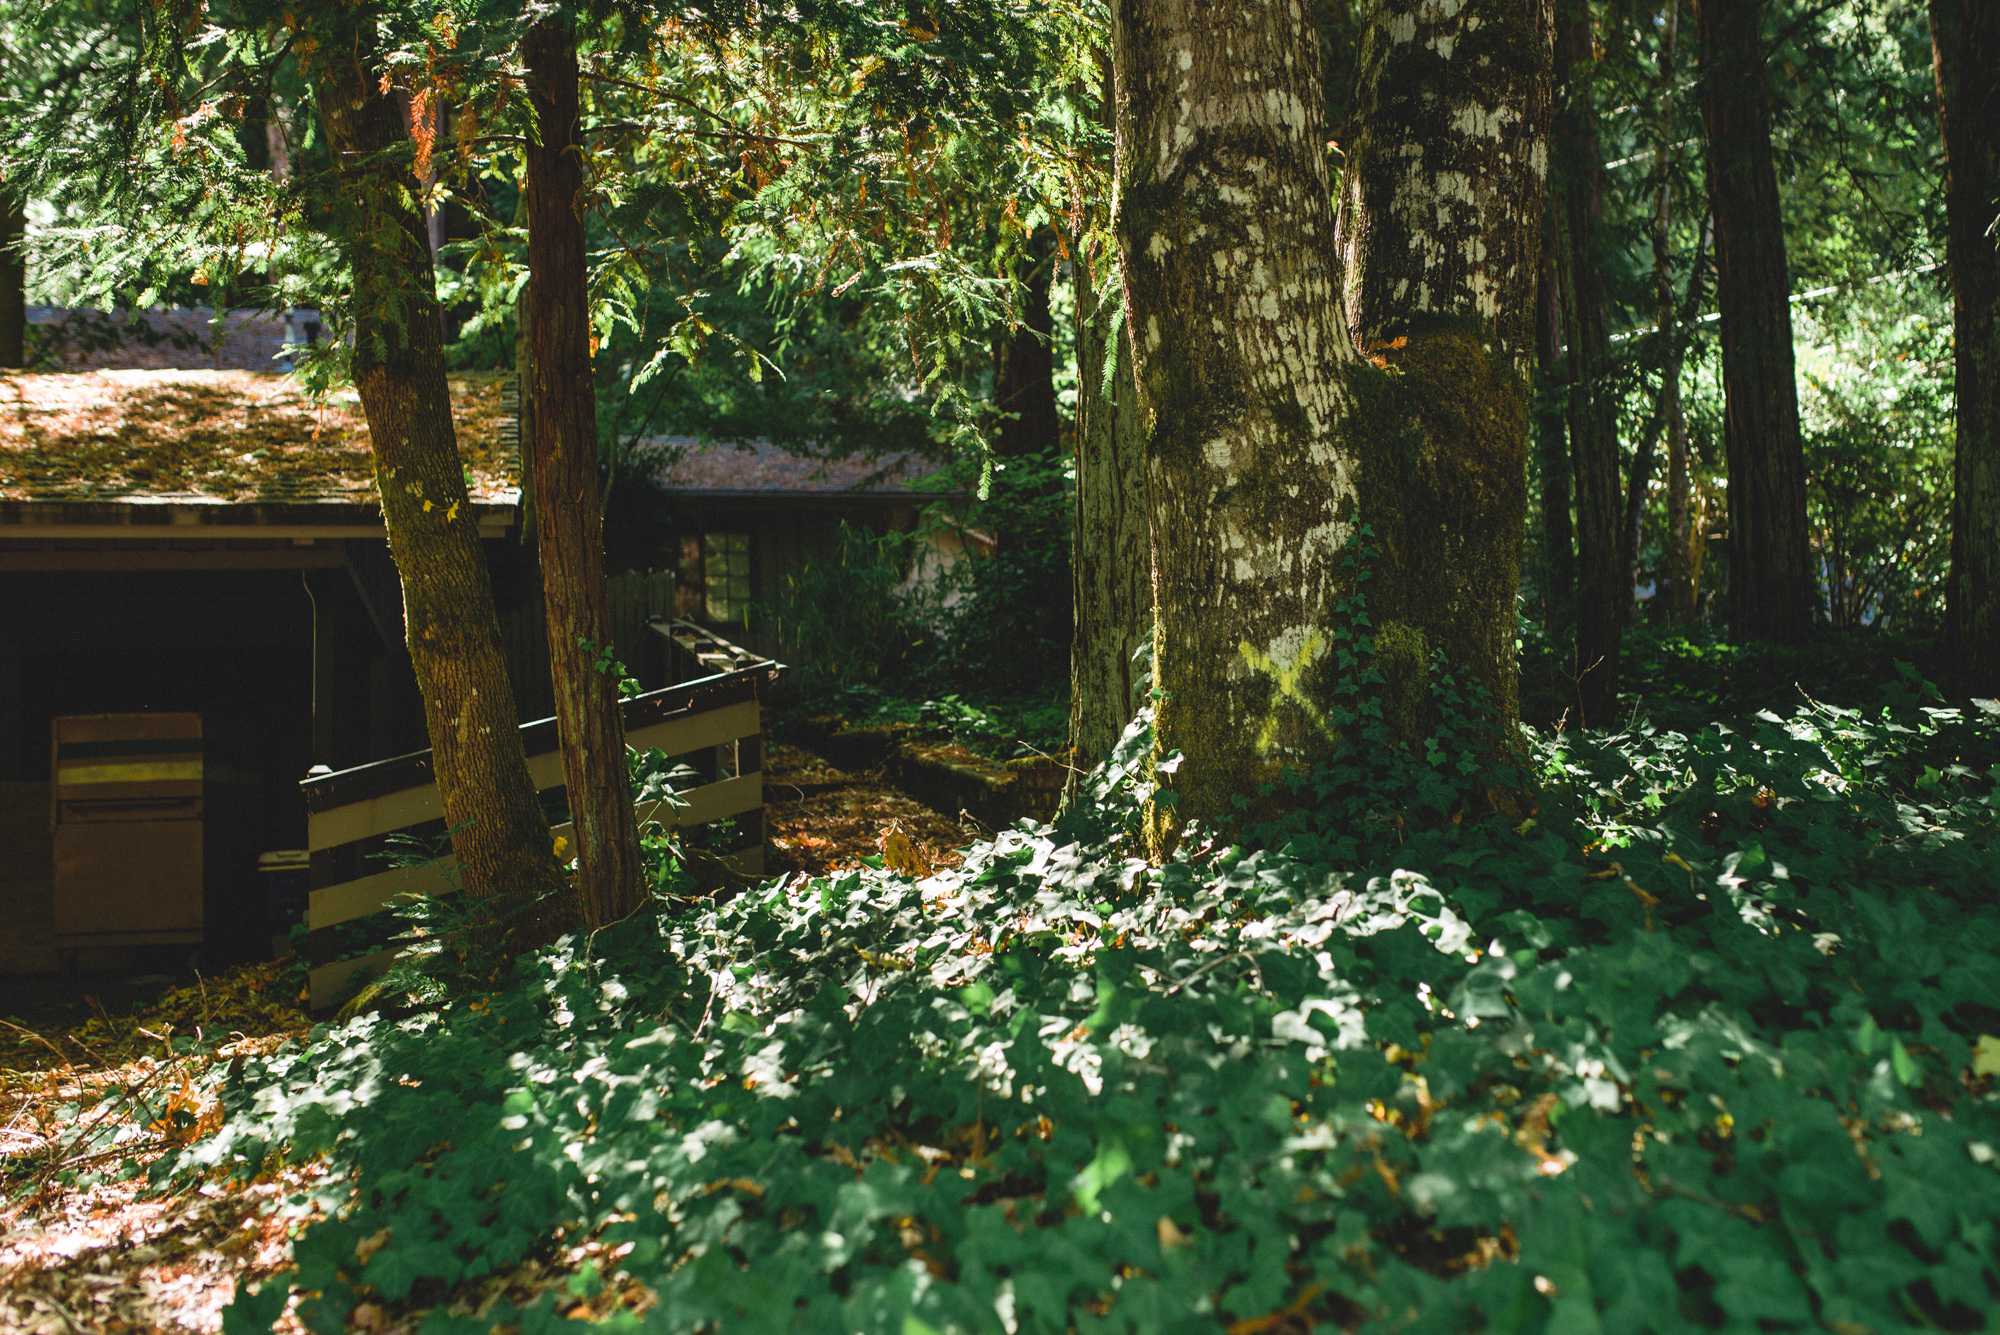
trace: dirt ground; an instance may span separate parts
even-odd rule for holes
[[[879,774],[841,772],[816,755],[797,746],[772,746],[765,763],[766,822],[775,851],[788,869],[815,876],[857,865],[860,856],[880,854],[888,830],[895,825],[909,841],[920,858],[931,866],[953,866],[962,859],[957,850],[986,832],[974,822],[951,818],[932,810],[889,785]]]
[[[214,1126],[220,1108],[206,1092],[228,1061],[306,1035],[311,1022],[300,1009],[301,970],[289,960],[203,978],[101,979],[11,992],[0,999],[10,1018],[0,1019],[0,1331],[37,1335],[216,1332],[239,1278],[255,1282],[286,1267],[290,1238],[317,1208],[308,1202],[324,1171],[316,1164],[291,1168],[235,1190],[209,1184],[163,1197],[145,1192],[147,1166]],[[840,772],[809,751],[779,744],[765,758],[765,788],[771,871],[823,875],[885,853],[916,869],[957,863],[960,848],[984,831],[933,811],[870,774]],[[596,1243],[578,1238],[454,1297],[453,1309],[478,1312],[503,1296],[522,1304],[589,1261]],[[354,1313],[353,1328],[374,1332],[415,1330],[417,1314],[364,1305]],[[74,1146],[77,1132],[115,1128],[115,1144],[86,1153]],[[573,1316],[645,1299],[607,1289]],[[304,1330],[288,1315],[280,1332]],[[200,1037],[196,1052],[174,1041]]]

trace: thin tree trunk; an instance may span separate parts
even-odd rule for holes
[[[1725,406],[1724,438],[1728,472],[1730,622],[1734,638],[1797,642],[1811,629],[1816,584],[1810,564],[1805,482],[1782,216],[1771,149],[1759,0],[1695,0],[1710,197],[1713,212]]]
[[[1075,621],[1072,661],[1072,734],[1076,765],[1086,770],[1104,758],[1133,716],[1136,667],[1132,660],[1152,625],[1151,543],[1148,525],[1145,442],[1130,376],[1118,377],[1123,332],[1112,333],[1110,315],[1119,295],[1114,281],[1093,293],[1089,257],[1080,257],[1076,269],[1079,396],[1073,546]],[[1114,383],[1104,392],[1107,369]]]
[[[21,248],[25,243],[26,218],[24,201],[11,193],[0,191],[0,367],[16,368],[25,366],[25,256]]]
[[[1093,767],[1110,751],[1135,713],[1138,667],[1132,660],[1153,624],[1152,568],[1144,435],[1122,323],[1115,257],[1097,253],[1085,234],[1077,236],[1073,263],[1079,384],[1076,429],[1076,485],[1073,514],[1072,559],[1074,610],[1071,736],[1075,767],[1065,800],[1076,793],[1075,773]],[[1108,129],[1116,102],[1115,86],[1107,63],[1101,81],[1100,116]],[[1108,259],[1110,271],[1100,285],[1094,277]],[[1086,218],[1098,219],[1096,200]]]
[[[1610,382],[1610,347],[1605,314],[1605,290],[1598,257],[1604,183],[1594,107],[1593,38],[1588,7],[1580,0],[1570,0],[1571,7],[1558,22],[1555,59],[1563,90],[1553,132],[1563,253],[1564,318],[1569,376],[1568,418],[1576,492],[1577,558],[1575,702],[1580,725],[1609,725],[1616,710],[1620,646],[1625,614],[1633,595],[1620,563],[1622,502],[1615,397]]]
[[[434,276],[423,222],[410,207],[407,159],[395,152],[405,136],[394,98],[380,90],[380,73],[362,63],[372,43],[364,32],[349,53],[326,47],[318,65],[318,101],[343,179],[333,220],[351,268],[356,316],[353,376],[366,415],[392,555],[402,576],[408,644],[423,698],[436,775],[465,893],[512,904],[564,887],[521,746],[485,560],[456,445],[436,311]],[[540,932],[561,925],[559,902],[533,925]]]
[[[1054,384],[1053,320],[1051,294],[1055,255],[1054,228],[1042,227],[1029,240],[1026,253],[1019,262],[1023,299],[1020,323],[997,336],[994,342],[994,400],[1003,416],[994,445],[995,452],[1004,457],[1019,457],[1053,448],[1061,436],[1061,420]]]
[[[1669,406],[1667,429],[1668,454],[1666,559],[1661,593],[1669,624],[1680,627],[1692,627],[1697,621],[1696,561],[1693,549],[1690,496],[1690,477],[1684,406],[1677,394]]]
[[[1988,0],[1930,0],[1939,115],[1946,160],[1949,262],[1954,296],[1956,427],[1952,521],[1952,565],[1947,587],[1946,660],[1954,689],[1982,697],[2000,696],[2000,251],[1996,233],[1996,197],[2000,195],[2000,26],[2000,9]]]
[[[1690,267],[1688,288],[1677,314],[1674,310],[1670,277],[1664,287],[1656,287],[1656,315],[1669,335],[1662,344],[1662,384],[1643,436],[1643,451],[1649,458],[1662,431],[1668,442],[1667,526],[1658,594],[1670,623],[1678,625],[1693,624],[1699,565],[1690,528],[1689,479],[1684,410],[1680,390],[1689,333],[1704,297],[1713,219],[1705,216]],[[1628,493],[1628,537],[1636,554],[1639,535],[1639,508],[1644,499]],[[1663,227],[1655,236],[1656,283],[1666,261],[1666,241]]]
[[[1394,0],[1373,16],[1363,57],[1361,133],[1351,151],[1340,239],[1348,258],[1344,284],[1335,246],[1317,32],[1306,9],[1220,7],[1198,0],[1117,0],[1112,15],[1119,98],[1116,227],[1146,445],[1155,573],[1159,751],[1185,756],[1152,820],[1156,848],[1170,844],[1188,820],[1232,820],[1235,796],[1329,755],[1341,729],[1333,712],[1346,673],[1336,637],[1362,631],[1343,602],[1364,586],[1378,661],[1389,669],[1389,723],[1406,739],[1422,734],[1428,713],[1427,666],[1433,650],[1491,693],[1503,727],[1515,719],[1514,607],[1525,496],[1526,368],[1531,360],[1539,207],[1547,31],[1501,0],[1474,0],[1447,19]],[[1350,540],[1379,552],[1367,585],[1357,582]],[[1397,158],[1406,145],[1427,154],[1422,164]]]
[[[1546,628],[1555,656],[1566,658],[1575,632],[1574,609],[1576,579],[1571,461],[1564,407],[1567,371],[1562,359],[1561,289],[1553,247],[1541,256],[1536,299],[1537,385],[1534,414],[1541,491]]]
[[[1656,321],[1655,345],[1660,359],[1660,385],[1652,418],[1638,443],[1627,481],[1621,537],[1621,563],[1627,591],[1636,591],[1640,570],[1645,504],[1650,487],[1658,439],[1678,413],[1681,360],[1670,242],[1672,214],[1673,138],[1673,99],[1679,0],[1669,0],[1664,22],[1658,66],[1660,84],[1655,127],[1655,194],[1651,233]],[[1656,580],[1656,597],[1662,585]]]
[[[643,880],[628,772],[617,675],[599,665],[612,651],[612,632],[604,570],[597,438],[583,219],[584,195],[577,63],[573,32],[563,20],[545,20],[529,30],[522,44],[537,132],[527,149],[529,237],[529,338],[533,376],[531,451],[535,482],[537,549],[542,573],[552,684],[578,855],[578,884],[587,924],[594,928],[625,917],[640,903]]]

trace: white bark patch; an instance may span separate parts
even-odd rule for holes
[[[1475,103],[1460,108],[1453,117],[1452,128],[1456,133],[1474,138],[1501,140],[1513,126],[1517,125],[1521,118],[1517,109],[1507,106],[1489,109]]]

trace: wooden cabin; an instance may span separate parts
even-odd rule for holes
[[[0,847],[0,974],[56,969],[52,899],[51,724],[56,717],[157,712],[200,715],[208,778],[227,785],[229,839],[207,859],[205,958],[212,964],[259,957],[270,948],[256,872],[259,853],[306,848],[307,809],[298,784],[316,766],[341,772],[427,747],[422,707],[403,641],[400,590],[375,495],[366,424],[352,392],[314,403],[291,378],[265,372],[172,368],[0,374]],[[878,526],[907,524],[921,506],[946,497],[911,485],[916,462],[811,464],[796,472],[772,451],[685,447],[660,456],[696,469],[668,477],[668,501],[646,545],[658,558],[612,576],[615,646],[628,669],[649,690],[677,680],[669,642],[648,627],[664,618],[727,624],[726,637],[767,653],[774,648],[754,605],[843,518]],[[459,442],[492,578],[519,716],[530,721],[552,713],[537,561],[521,530],[518,437],[502,377],[463,375],[451,380]],[[128,967],[129,951],[78,958],[83,969]]]

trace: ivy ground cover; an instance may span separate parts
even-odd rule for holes
[[[1150,739],[1136,728],[1065,823],[1009,830],[926,880],[876,870],[773,884],[724,904],[650,915],[522,961],[506,987],[404,1019],[361,1018],[229,1074],[222,1128],[155,1172],[252,1179],[282,1160],[325,1159],[327,1215],[297,1236],[294,1273],[238,1292],[226,1329],[264,1330],[284,1312],[331,1333],[365,1301],[429,1331],[555,1330],[600,1279],[592,1272],[526,1306],[453,1311],[453,1293],[563,1239],[592,1238],[633,1302],[604,1318],[618,1329],[867,1332],[1440,1331],[1583,1332],[1983,1330],[1999,1306],[2000,932],[1993,776],[2000,735],[1987,716],[1923,707],[1907,688],[1866,714],[1814,706],[1724,729],[1535,742],[1534,810],[1468,799],[1476,783],[1359,761],[1300,790],[1317,812],[1258,845],[1192,847],[1160,867],[1131,856],[1130,828]]]

